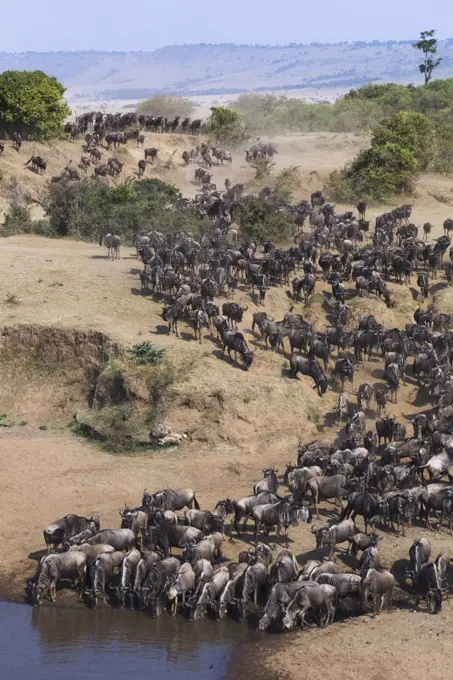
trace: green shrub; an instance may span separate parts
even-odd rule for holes
[[[228,107],[221,106],[219,107],[211,107],[211,115],[207,123],[207,129],[208,133],[215,142],[232,145],[239,144],[247,139],[247,133],[242,119],[238,112]]]
[[[143,364],[149,364],[154,365],[158,364],[164,360],[167,352],[165,348],[161,348],[148,341],[144,341],[144,342],[134,345],[129,351],[134,358],[136,363],[140,365]]]

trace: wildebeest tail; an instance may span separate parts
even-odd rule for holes
[[[200,506],[195,496],[194,496],[193,500],[194,502],[194,506],[196,510],[200,510]]]

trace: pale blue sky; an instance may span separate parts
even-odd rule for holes
[[[1,32],[0,51],[15,51],[34,50],[38,51],[91,49],[106,50],[150,50],[170,44],[209,42],[216,43],[222,42],[276,44],[365,40],[414,39],[422,29],[438,28],[438,38],[453,36],[453,6],[450,0],[374,0],[325,0],[321,2],[298,0],[136,0],[129,2],[122,0],[19,0],[18,4],[9,0],[0,0]]]

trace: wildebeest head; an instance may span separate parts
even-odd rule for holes
[[[311,527],[311,533],[315,534],[316,542],[316,547],[317,549],[321,549],[324,545],[324,540],[329,531],[328,527],[324,526],[320,527]]]
[[[195,554],[196,547],[197,543],[194,538],[184,538],[180,540],[179,544],[183,551],[184,561],[194,565],[196,561]]]

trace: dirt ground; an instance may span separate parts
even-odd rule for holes
[[[287,376],[288,356],[264,351],[260,338],[251,332],[252,313],[259,308],[248,290],[239,290],[237,300],[249,305],[241,329],[257,356],[248,374],[220,357],[219,348],[206,331],[202,344],[195,343],[190,330],[183,325],[181,339],[165,335],[159,305],[139,292],[139,265],[131,248],[123,247],[120,261],[108,262],[98,245],[30,237],[10,237],[0,243],[0,330],[24,324],[28,332],[18,333],[17,355],[2,344],[2,380],[0,384],[0,420],[12,426],[0,428],[0,544],[0,594],[21,601],[25,579],[33,573],[44,546],[42,531],[52,521],[68,513],[100,513],[102,527],[119,527],[118,511],[127,503],[140,504],[143,488],[193,487],[203,508],[212,508],[221,497],[238,498],[249,493],[264,466],[275,464],[281,472],[287,462],[296,460],[297,442],[318,438],[335,440],[339,429],[334,412],[339,391],[334,384],[323,399],[318,397],[309,379],[291,380]],[[172,359],[189,367],[179,382],[167,418],[175,431],[188,433],[188,443],[179,449],[135,456],[112,455],[68,433],[67,425],[86,397],[69,374],[56,370],[25,370],[27,348],[19,340],[33,332],[39,342],[41,328],[66,330],[70,342],[76,343],[74,331],[98,331],[125,346],[147,339],[167,348]],[[262,652],[276,677],[298,677],[305,669],[313,679],[347,678],[367,660],[367,677],[378,680],[404,674],[410,680],[421,674],[440,679],[450,670],[449,603],[438,617],[409,611],[404,573],[409,547],[414,538],[424,534],[432,542],[434,554],[443,551],[453,555],[453,540],[445,531],[433,533],[417,526],[404,537],[383,532],[382,559],[384,566],[393,567],[400,586],[396,594],[396,604],[405,608],[371,622],[367,616],[336,624],[327,630],[262,637]],[[367,140],[347,135],[305,135],[277,139],[277,169],[298,164],[303,179],[299,192],[302,199],[319,186],[327,173],[350,159]],[[413,217],[418,226],[429,220],[436,226],[432,236],[440,236],[442,221],[452,215],[453,181],[429,176],[419,182]],[[390,284],[394,305],[391,310],[375,299],[351,299],[354,317],[371,312],[388,327],[405,326],[420,303],[415,289]],[[388,408],[402,422],[427,405],[426,398],[409,375],[407,386],[400,389],[398,403]],[[315,322],[319,330],[329,323],[329,307],[319,283],[310,305],[296,304],[296,310]],[[290,530],[290,546],[301,561],[314,557],[314,540],[307,525]],[[269,290],[265,310],[277,320],[291,306],[284,287]],[[249,180],[253,173],[240,158],[229,168],[214,168],[214,180],[220,184],[228,175],[233,181]],[[176,168],[158,176],[173,182],[188,195],[197,189],[190,181],[194,169]],[[377,356],[359,370],[354,383],[382,381],[382,366]],[[56,174],[77,147],[69,142],[55,150],[49,174]],[[442,312],[447,302],[443,277],[431,288],[431,300]],[[8,175],[20,171],[15,152],[7,148],[0,162]],[[44,180],[22,168],[21,180],[38,192]],[[242,542],[224,544],[225,557],[234,558],[243,546]],[[337,511],[329,503],[322,509],[323,521],[337,516]],[[130,172],[142,152],[127,148]],[[339,550],[343,568],[354,568],[354,562]],[[161,143],[182,150],[187,139]],[[33,152],[27,149],[19,158],[24,163]],[[356,400],[348,383],[345,388],[353,404]],[[373,427],[374,411],[368,412],[368,424]],[[388,206],[370,210],[371,217]]]

